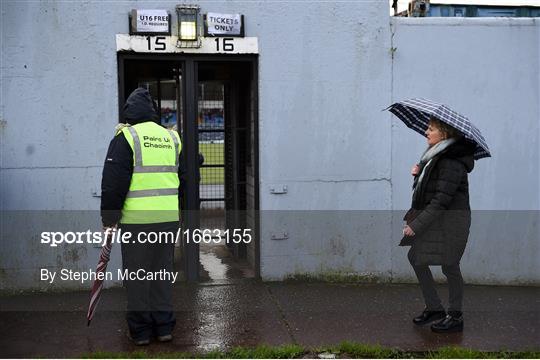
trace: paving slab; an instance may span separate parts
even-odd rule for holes
[[[164,344],[153,343],[143,348],[132,345],[126,336],[127,330],[124,311],[126,303],[124,289],[109,289],[104,292],[95,317],[90,327],[86,327],[86,310],[89,292],[46,293],[0,296],[0,357],[77,357],[92,351],[125,351],[144,350],[154,352],[172,351],[203,352],[214,350],[226,350],[234,346],[277,345],[296,343],[310,347],[335,344],[345,340],[419,351],[433,349],[446,345],[455,345],[482,350],[540,350],[539,334],[540,324],[540,287],[467,286],[465,294],[465,330],[463,334],[441,335],[432,333],[428,327],[416,327],[411,322],[411,318],[424,308],[417,285],[373,284],[265,283],[254,281],[190,285],[175,284],[174,294],[177,323],[172,342]],[[446,296],[445,289],[441,288],[441,295]]]
[[[21,295],[0,298],[0,357],[76,357],[88,352],[99,351],[126,351],[143,350],[159,352],[168,351],[205,352],[211,350],[225,350],[233,346],[254,346],[258,344],[278,345],[292,343],[287,330],[265,285],[264,284],[245,284],[200,286],[176,285],[174,294],[177,325],[173,333],[174,339],[169,343],[154,343],[149,347],[142,348],[132,345],[127,336],[127,326],[125,320],[125,292],[121,289],[105,290],[95,316],[90,327],[86,326],[86,307],[88,303],[88,292]]]
[[[293,331],[292,335],[297,343],[311,347],[338,343],[347,340],[361,343],[376,344],[408,350],[423,351],[449,345],[492,351],[505,350],[525,350],[540,349],[540,288],[530,287],[466,286],[464,310],[465,324],[464,332],[459,334],[437,334],[432,332],[428,326],[417,326],[412,323],[412,317],[420,313],[424,307],[419,288],[413,285],[378,284],[374,285],[305,284],[283,285],[278,283],[269,285],[270,291],[278,301],[288,325]],[[442,299],[448,296],[444,286],[438,289]]]

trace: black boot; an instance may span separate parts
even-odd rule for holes
[[[462,314],[459,312],[454,313],[450,313],[441,321],[431,325],[431,331],[438,333],[449,333],[462,332],[463,330],[464,323]]]
[[[443,310],[434,311],[430,311],[426,309],[418,316],[413,319],[413,323],[417,325],[422,325],[435,321],[442,319],[446,317],[446,312]]]

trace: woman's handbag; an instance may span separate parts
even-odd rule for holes
[[[417,217],[421,210],[417,210],[413,208],[412,208],[407,211],[407,212],[403,218],[403,219],[406,223],[408,225]],[[416,236],[403,236],[399,244],[399,246],[411,246],[415,237]]]

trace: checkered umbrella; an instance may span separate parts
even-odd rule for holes
[[[98,278],[94,281],[90,296],[90,301],[88,310],[87,315],[87,326],[90,326],[90,323],[94,315],[95,311],[100,299],[103,286],[103,281]],[[96,273],[103,273],[107,270],[107,265],[109,261],[112,248],[112,236],[110,232],[108,232],[106,237],[105,242],[101,250],[100,255],[99,261],[97,266]]]
[[[476,145],[474,156],[476,160],[486,157],[492,157],[486,142],[479,129],[474,125],[464,116],[452,110],[445,105],[421,98],[416,98],[402,101],[393,104],[387,109],[405,123],[408,127],[425,136],[425,131],[427,130],[430,117],[431,115],[460,131],[466,139],[473,141]]]

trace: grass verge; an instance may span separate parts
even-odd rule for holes
[[[405,351],[393,348],[388,348],[377,345],[362,344],[351,342],[343,342],[337,345],[314,348],[308,348],[297,345],[272,346],[262,345],[255,347],[235,347],[227,351],[213,351],[205,353],[165,352],[138,351],[130,352],[118,352],[100,351],[84,354],[83,358],[101,359],[106,358],[130,358],[134,359],[151,358],[195,358],[208,359],[212,358],[221,359],[290,359],[307,357],[316,359],[320,353],[334,354],[338,358],[406,358],[449,359],[540,359],[540,351],[531,351],[511,352],[507,351],[489,352],[457,347],[442,347],[433,351],[417,352]]]
[[[209,165],[224,165],[224,143],[199,143],[199,149],[200,153],[204,156],[204,164]],[[210,168],[204,168],[204,167],[200,169],[201,176],[201,180],[200,184],[207,185],[224,184],[224,167]]]

